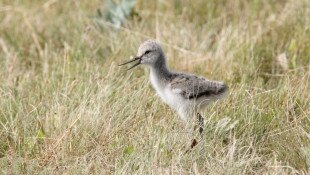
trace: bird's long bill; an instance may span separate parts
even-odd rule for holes
[[[140,63],[141,65],[141,58],[140,57],[136,57],[134,58],[133,59],[119,65],[117,66],[122,66],[127,64],[138,60],[138,62],[126,70],[129,70],[139,65]]]

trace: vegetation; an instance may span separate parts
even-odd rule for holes
[[[310,0],[242,0],[238,1],[220,0],[212,0],[137,1],[134,8],[134,15],[116,29],[110,21],[98,20],[97,9],[105,9],[105,3],[100,0],[89,1],[29,0],[0,0],[0,172],[6,174],[187,174],[307,174],[310,170]],[[160,101],[148,82],[148,69],[142,66],[128,72],[116,65],[134,56],[140,43],[154,37],[162,42],[170,67],[176,70],[198,74],[214,80],[223,80],[230,86],[230,93],[225,99],[210,106],[204,113],[206,124],[204,136],[193,150],[185,154],[194,136],[185,129],[184,125],[175,112]]]

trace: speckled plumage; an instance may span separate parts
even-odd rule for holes
[[[137,56],[134,60],[139,60],[138,64],[139,63],[147,65],[150,67],[150,77],[151,83],[154,88],[163,101],[169,105],[172,108],[177,111],[180,116],[183,120],[187,120],[192,117],[194,117],[197,112],[201,110],[211,102],[221,98],[228,91],[228,87],[222,82],[208,80],[203,77],[198,77],[198,76],[186,73],[174,72],[170,71],[167,67],[165,55],[158,41],[148,40],[141,44],[138,50]]]

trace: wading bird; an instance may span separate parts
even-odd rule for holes
[[[146,65],[150,68],[150,80],[152,85],[162,100],[172,108],[177,111],[179,115],[182,119],[188,123],[196,115],[198,123],[200,135],[203,131],[204,118],[198,113],[212,102],[222,98],[224,94],[228,91],[228,86],[221,82],[208,80],[206,78],[186,73],[173,72],[168,69],[165,55],[162,48],[158,42],[154,40],[148,40],[143,43],[140,46],[136,57],[129,61],[119,65],[120,66],[133,62],[137,62],[127,70],[129,70],[141,64]],[[194,139],[192,147],[196,145],[197,141]]]

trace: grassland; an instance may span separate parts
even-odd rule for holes
[[[304,0],[249,0],[231,1],[226,0],[168,1],[138,1],[134,9],[137,14],[130,19],[118,30],[114,29],[110,23],[101,20],[100,26],[95,19],[97,8],[104,8],[105,2],[97,0],[91,1],[58,0],[40,1],[0,0],[0,174],[200,174],[306,174],[310,172],[310,0]],[[203,113],[207,120],[203,139],[190,153],[184,154],[193,136],[185,129],[177,114],[160,101],[148,83],[148,69],[140,67],[128,73],[116,65],[135,54],[140,43],[149,38],[155,38],[161,41],[171,68],[176,70],[195,73],[216,80],[224,80],[230,87],[230,93],[225,100],[212,105]]]

